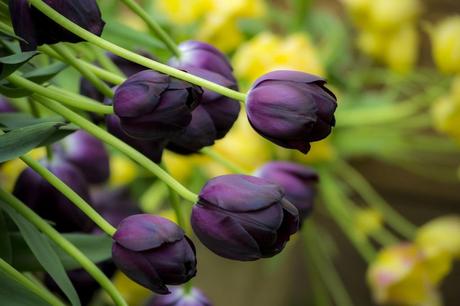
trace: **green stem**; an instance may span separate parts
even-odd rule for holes
[[[180,58],[181,54],[176,44],[172,39],[161,27],[142,7],[133,0],[120,0],[128,7],[145,22],[151,32],[155,34],[165,45],[175,57]]]
[[[32,158],[28,156],[22,156],[21,159],[25,163],[36,172],[52,185],[58,190],[65,196],[76,206],[92,220],[98,226],[108,235],[112,237],[116,230],[116,229],[94,210],[89,203],[88,203],[69,187],[45,167],[38,162]]]
[[[342,206],[342,197],[340,187],[336,184],[334,179],[329,172],[320,170],[319,173],[321,178],[321,182],[319,185],[320,193],[328,210],[333,218],[352,243],[365,260],[369,262],[375,257],[375,250],[369,243],[367,239],[364,240],[355,233],[352,229],[353,224],[348,211]]]
[[[117,74],[110,72],[95,65],[80,59],[77,59],[80,65],[84,66],[88,69],[92,71],[95,75],[103,80],[108,82],[112,84],[118,85],[124,82],[125,78]],[[49,56],[64,62],[64,59],[52,49],[48,45],[43,45],[38,48],[41,52]]]
[[[225,158],[221,155],[215,151],[209,148],[204,148],[200,150],[200,152],[208,156],[217,162],[221,164],[227,168],[229,170],[235,173],[245,174],[247,171],[230,161]]]
[[[324,249],[318,239],[318,233],[312,220],[308,220],[304,225],[305,229],[301,232],[305,242],[305,246],[308,255],[312,262],[312,268],[316,270],[326,285],[332,298],[337,306],[352,306],[353,303],[346,289],[335,268],[332,260],[329,255]]]
[[[83,117],[57,102],[41,97],[36,97],[37,101],[47,108],[59,114],[71,122],[85,130],[97,138],[119,150],[121,152],[125,154],[140,165],[155,175],[161,180],[173,189],[185,199],[193,203],[197,201],[198,196],[181,184],[166,172],[163,169],[148,158],[133,148],[99,127]]]
[[[368,204],[384,215],[386,222],[401,234],[411,240],[415,235],[417,227],[411,223],[389,205],[372,187],[362,176],[359,172],[343,160],[337,160],[337,169],[340,175],[344,178],[347,183],[355,189]]]
[[[36,284],[14,268],[1,258],[0,259],[0,271],[12,278],[39,297],[53,306],[65,306],[65,304],[47,290],[38,286]]]
[[[118,67],[118,66],[114,64],[112,60],[102,51],[97,47],[91,44],[87,44],[95,55],[96,59],[100,64],[103,68],[109,72],[116,74],[118,76],[125,76],[125,75]]]
[[[112,298],[116,306],[127,306],[127,304],[112,283],[97,266],[78,249],[50,225],[44,220],[23,203],[12,195],[0,188],[0,199],[17,211],[21,215],[37,227],[42,232],[60,247],[65,252],[79,263],[85,271],[86,270]]]
[[[113,98],[113,91],[101,80],[90,70],[84,65],[80,64],[75,55],[67,46],[61,43],[62,44],[53,45],[51,48],[63,58],[64,62],[70,65],[80,72],[82,76],[86,79],[101,93],[105,96],[109,98]]]
[[[233,90],[204,79],[155,61],[142,56],[118,46],[103,39],[82,28],[65,17],[60,14],[41,0],[28,0],[32,5],[44,14],[66,29],[85,40],[96,45],[121,57],[138,64],[157,71],[188,82],[208,89],[230,98],[244,102],[246,99],[246,94]]]
[[[62,90],[57,89],[52,86],[46,87],[39,85],[20,76],[15,73],[5,78],[10,82],[15,85],[34,92],[38,94],[52,99],[56,99],[63,103],[76,108],[82,110],[103,114],[112,114],[114,109],[110,106],[107,106],[88,98],[69,92]]]

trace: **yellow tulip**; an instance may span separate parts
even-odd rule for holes
[[[331,161],[335,158],[337,154],[333,146],[328,139],[325,139],[320,141],[311,143],[311,148],[307,155],[297,151],[293,152],[293,158],[297,161],[307,164],[313,164]]]
[[[375,299],[377,303],[386,304],[410,306],[433,305],[440,305],[440,300],[437,294],[437,286],[442,278],[446,275],[450,268],[450,258],[441,256],[431,257],[427,257],[425,253],[414,244],[407,243],[386,248],[380,251],[378,255],[369,267],[367,277]]]
[[[185,25],[190,24],[199,20],[205,16],[209,12],[213,9],[214,5],[214,0],[158,0],[154,2],[156,6],[155,9],[163,14],[167,18],[172,22],[179,25]]]
[[[440,71],[446,73],[460,73],[460,39],[459,41],[460,33],[460,16],[454,16],[445,19],[439,24],[433,28],[430,34],[432,43],[432,51],[435,63]]]
[[[392,70],[401,73],[405,73],[411,70],[416,62],[418,57],[419,47],[419,35],[414,25],[408,24],[397,31],[389,37],[385,54],[385,62]]]
[[[225,14],[215,14],[217,15],[212,15],[205,19],[198,32],[197,37],[198,40],[201,40],[212,44],[219,49],[225,52],[231,51],[239,45],[243,41],[244,37],[237,25],[237,21],[234,17],[230,18]]]
[[[361,27],[368,23],[370,10],[373,0],[341,0],[341,1],[344,5],[350,14],[356,24]]]
[[[430,254],[435,253],[447,253],[460,259],[460,215],[450,215],[437,218],[420,227],[417,233],[415,241],[420,248],[425,252]]]
[[[357,45],[360,50],[365,54],[371,57],[376,59],[381,60],[385,58],[385,54],[387,41],[387,34],[376,31],[367,30],[363,30],[358,33],[357,41]]]
[[[369,208],[365,208],[359,209],[354,213],[354,227],[358,234],[365,237],[381,229],[383,225],[383,217],[381,213],[373,209]]]
[[[373,28],[380,30],[392,30],[397,29],[406,24],[413,23],[419,15],[421,11],[421,3],[417,0],[373,0],[369,8],[369,18]]]
[[[308,37],[303,33],[293,34],[284,39],[281,37],[268,32],[263,32],[244,44],[238,49],[233,58],[234,69],[237,76],[247,81],[252,82],[262,75],[270,71],[280,69],[290,69],[302,71],[318,75],[324,75],[324,70],[318,57],[315,48]]]
[[[447,134],[456,139],[460,141],[460,127],[457,122],[460,122],[460,77],[456,77],[452,83],[450,93],[446,95],[441,97],[432,105],[431,110],[432,115],[434,123],[434,127],[439,131]]]

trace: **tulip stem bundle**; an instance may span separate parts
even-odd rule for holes
[[[73,53],[70,48],[68,48],[65,44],[61,43],[55,45],[51,47],[55,52],[61,56],[64,62],[69,64],[79,71],[82,75],[84,77],[101,93],[108,98],[113,98],[113,91],[102,81],[89,69],[84,65],[80,64],[80,63],[77,59]]]
[[[30,291],[32,292],[48,303],[53,306],[65,306],[65,304],[58,299],[52,294],[47,290],[41,286],[35,283],[24,275],[18,271],[1,258],[0,259],[0,273],[6,274],[11,278],[20,283]]]
[[[56,230],[32,210],[14,196],[0,188],[0,200],[12,208],[39,229],[44,234],[52,240],[58,246],[81,265],[101,286],[111,297],[117,306],[127,306],[126,302],[112,283],[98,267],[77,248],[67,240]]]
[[[112,146],[129,157],[136,162],[155,175],[166,184],[174,190],[185,199],[193,203],[197,201],[197,195],[182,185],[159,166],[142,154],[133,148],[88,120],[62,105],[52,100],[37,96],[35,99],[41,104],[52,111],[62,116],[68,120],[107,144]]]
[[[28,0],[32,5],[44,14],[69,31],[89,42],[116,55],[143,66],[168,75],[205,88],[230,98],[243,102],[245,101],[247,95],[220,85],[169,66],[147,58],[125,49],[105,40],[82,28],[65,17],[60,14],[41,0]]]

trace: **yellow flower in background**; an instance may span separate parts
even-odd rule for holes
[[[244,112],[242,112],[229,133],[222,139],[217,141],[213,148],[217,152],[230,161],[241,167],[249,172],[253,171],[260,166],[271,159],[271,144],[258,135],[252,128],[249,123]],[[205,169],[210,176],[222,175],[223,174],[230,173],[230,171],[221,165],[215,162],[210,162],[205,165]]]
[[[387,39],[387,34],[376,31],[367,30],[363,30],[358,33],[357,41],[357,45],[360,50],[371,57],[381,60],[385,58]]]
[[[387,43],[384,61],[391,70],[401,73],[409,72],[413,67],[417,61],[419,49],[419,36],[415,25],[409,24],[402,27],[390,36]]]
[[[110,176],[109,183],[113,186],[120,186],[131,183],[136,177],[138,173],[136,164],[129,159],[121,155],[116,154],[112,154],[110,161]]]
[[[434,123],[434,127],[439,131],[447,134],[456,139],[460,141],[460,127],[458,123],[460,122],[460,76],[455,78],[451,86],[450,93],[438,99],[432,106],[431,111]]]
[[[460,73],[460,15],[447,18],[433,28],[430,32],[432,43],[432,51],[435,63],[440,71],[446,73]]]
[[[238,26],[238,20],[248,18],[259,18],[265,15],[266,11],[265,1],[261,0],[234,0],[230,1],[210,0],[156,0],[156,9],[167,17],[171,22],[181,25],[189,25],[201,21],[196,39],[211,43],[218,48],[224,51],[230,51],[237,47],[243,39],[243,35]]]
[[[207,13],[213,9],[214,5],[214,0],[156,0],[155,3],[155,9],[163,13],[165,16],[167,18],[175,24],[184,25],[190,24],[199,20],[204,17]]]
[[[209,161],[209,160],[206,156],[196,155],[185,156],[174,153],[169,151],[165,151],[163,156],[163,160],[170,174],[179,181],[183,183],[190,177],[195,167],[199,166]]]
[[[18,176],[25,168],[26,170],[27,165],[19,159],[15,159],[4,163],[0,168],[0,186],[7,191],[12,192]],[[45,148],[39,148],[35,149],[28,153],[28,157],[29,156],[36,160],[42,159],[46,154]]]
[[[375,29],[388,31],[391,30],[397,30],[402,26],[408,24],[412,24],[415,22],[421,11],[421,5],[419,0],[372,0],[369,6],[369,12],[368,17],[370,20],[371,26]]]
[[[368,17],[371,5],[373,0],[341,0],[341,3],[342,2],[353,19],[355,23],[356,23],[360,26],[364,26],[367,21],[369,18]]]
[[[448,258],[440,257],[432,258],[426,257],[424,253],[414,244],[407,243],[389,247],[381,250],[375,259],[370,265],[367,274],[367,278],[375,299],[377,303],[406,306],[429,306],[442,305],[441,301],[438,294],[437,286],[442,278],[444,277],[450,268],[450,262]]]
[[[329,139],[325,139],[317,142],[312,142],[310,150],[307,155],[297,151],[293,152],[293,158],[297,161],[306,164],[312,164],[331,161],[335,158],[337,154],[334,148]]]
[[[415,241],[418,246],[426,253],[431,254],[442,253],[446,253],[454,257],[460,258],[460,215],[450,215],[437,218],[427,223],[418,229]]]
[[[324,76],[325,72],[318,57],[314,46],[307,35],[303,33],[292,34],[286,38],[284,38],[268,32],[263,32],[241,46],[236,52],[233,58],[234,69],[237,76],[251,83],[260,76],[270,71],[280,69],[289,69],[302,71],[313,74]]]

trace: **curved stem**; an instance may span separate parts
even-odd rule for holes
[[[45,167],[38,162],[32,158],[28,156],[21,156],[21,160],[41,176],[58,190],[72,202],[76,206],[84,213],[100,228],[108,235],[112,237],[116,230],[110,223],[109,223],[91,207],[89,203],[88,203],[69,187]]]
[[[193,203],[197,202],[198,196],[181,184],[166,172],[159,166],[141,153],[93,123],[57,102],[41,97],[36,97],[36,100],[44,106],[54,112],[59,114],[71,122],[85,130],[92,135],[122,152],[143,167],[155,175],[161,180],[173,189],[185,199]]]
[[[94,45],[92,44],[87,44],[92,52],[95,54],[96,59],[103,68],[108,71],[117,75],[118,76],[125,76],[125,75],[117,65],[113,62],[111,58],[109,58],[105,52]]]
[[[80,65],[84,66],[88,69],[92,71],[96,76],[112,84],[118,85],[124,82],[127,79],[117,74],[116,74],[92,64],[80,59],[77,59]],[[64,59],[57,53],[48,46],[44,45],[38,48],[41,52],[49,56],[64,62]]]
[[[63,103],[76,108],[79,109],[102,114],[112,114],[114,109],[110,106],[107,106],[85,97],[75,94],[61,90],[57,90],[51,86],[50,87],[46,87],[39,85],[20,76],[15,73],[5,78],[10,82],[15,85],[34,92],[38,94],[52,99],[56,99]]]
[[[82,267],[85,270],[92,276],[111,297],[117,306],[128,306],[120,294],[106,275],[88,258],[84,254],[44,220],[18,199],[9,193],[0,188],[0,199],[17,211],[21,215],[33,224],[44,234],[52,240],[59,247],[71,257],[77,261]]]
[[[155,61],[142,56],[118,46],[103,39],[82,28],[65,17],[60,14],[41,0],[29,0],[30,3],[37,9],[63,27],[83,39],[117,55],[128,60],[138,64],[157,71],[188,82],[208,89],[230,98],[244,102],[246,99],[246,94],[233,90],[204,79]]]
[[[180,58],[181,54],[176,44],[172,39],[150,15],[138,4],[133,0],[120,0],[128,7],[143,20],[148,27],[150,31],[154,33],[165,45],[175,57]]]
[[[55,296],[47,290],[39,286],[25,276],[14,268],[1,258],[0,259],[0,271],[4,273],[10,277],[14,279],[19,283],[39,297],[53,306],[64,306],[66,305]]]
[[[113,98],[113,91],[90,70],[84,65],[80,64],[75,55],[68,47],[61,43],[50,47],[63,58],[64,62],[70,65],[80,72],[82,76],[88,80],[97,90],[105,96],[109,98]]]
[[[343,160],[338,160],[337,164],[337,168],[341,176],[343,176],[347,183],[355,189],[368,204],[373,207],[384,215],[387,222],[390,225],[401,234],[407,238],[412,239],[416,233],[417,227],[411,223],[389,205],[372,187],[362,176],[359,172]]]

